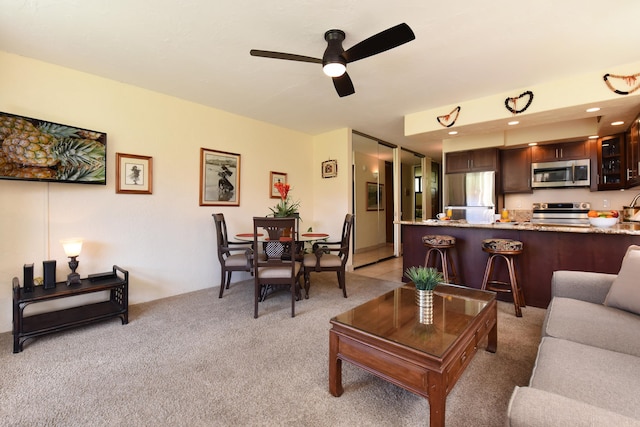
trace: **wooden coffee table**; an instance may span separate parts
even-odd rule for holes
[[[446,398],[456,382],[473,357],[480,342],[488,335],[486,351],[495,352],[497,347],[497,305],[494,293],[455,285],[438,285],[434,294],[433,324],[427,325],[420,323],[413,284],[408,284],[378,297],[331,319],[329,359],[329,388],[332,395],[339,396],[343,393],[342,380],[342,360],[347,361],[383,379],[428,399],[430,407],[430,427],[444,426]]]

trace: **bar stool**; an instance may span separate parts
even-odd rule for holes
[[[422,237],[423,245],[428,249],[425,258],[424,266],[428,268],[431,254],[433,253],[433,263],[436,264],[438,254],[440,256],[441,264],[441,269],[445,283],[456,283],[457,275],[453,261],[449,256],[449,249],[454,248],[456,244],[456,238],[448,235],[426,235]],[[449,282],[451,278],[454,282]]]
[[[515,313],[517,317],[522,317],[521,307],[526,307],[522,290],[517,281],[514,261],[516,256],[523,252],[523,243],[519,241],[510,239],[498,239],[486,239],[482,241],[482,250],[489,254],[481,289],[488,289],[496,292],[511,293],[512,295],[515,308]],[[501,258],[505,260],[509,274],[509,283],[492,279],[492,275],[494,267],[494,262],[497,258]]]

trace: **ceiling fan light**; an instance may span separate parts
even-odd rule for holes
[[[346,71],[346,65],[339,62],[329,62],[331,63],[326,63],[323,67],[323,71],[327,76],[332,77],[337,77],[342,76]]]

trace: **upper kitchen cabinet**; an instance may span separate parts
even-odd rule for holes
[[[530,147],[504,150],[500,150],[501,184],[501,193],[532,193],[531,180],[531,166],[532,160]]]
[[[447,153],[445,158],[446,162],[446,173],[458,173],[482,171],[496,171],[498,164],[498,150],[494,148],[474,150]]]
[[[598,139],[596,143],[596,161],[595,176],[592,174],[592,191],[595,183],[597,191],[608,190],[616,190],[624,188],[626,183],[625,174],[625,159],[624,134],[619,135],[609,136]]]
[[[629,187],[640,185],[640,156],[639,133],[640,129],[639,122],[640,116],[634,120],[626,134],[626,186]]]
[[[572,142],[555,144],[541,145],[532,147],[532,162],[536,163],[541,162],[551,162],[561,160],[568,160],[589,159],[589,148],[588,141],[579,141],[577,142]]]

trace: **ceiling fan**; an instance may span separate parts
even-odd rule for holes
[[[345,32],[336,28],[326,31],[324,37],[328,44],[322,59],[293,54],[251,49],[250,54],[254,56],[303,62],[318,63],[323,64],[323,71],[332,78],[336,91],[340,97],[348,96],[356,92],[349,76],[346,72],[346,64],[378,54],[396,47],[415,39],[414,33],[406,23],[402,23],[374,35],[358,43],[345,51],[341,44],[345,38]]]

